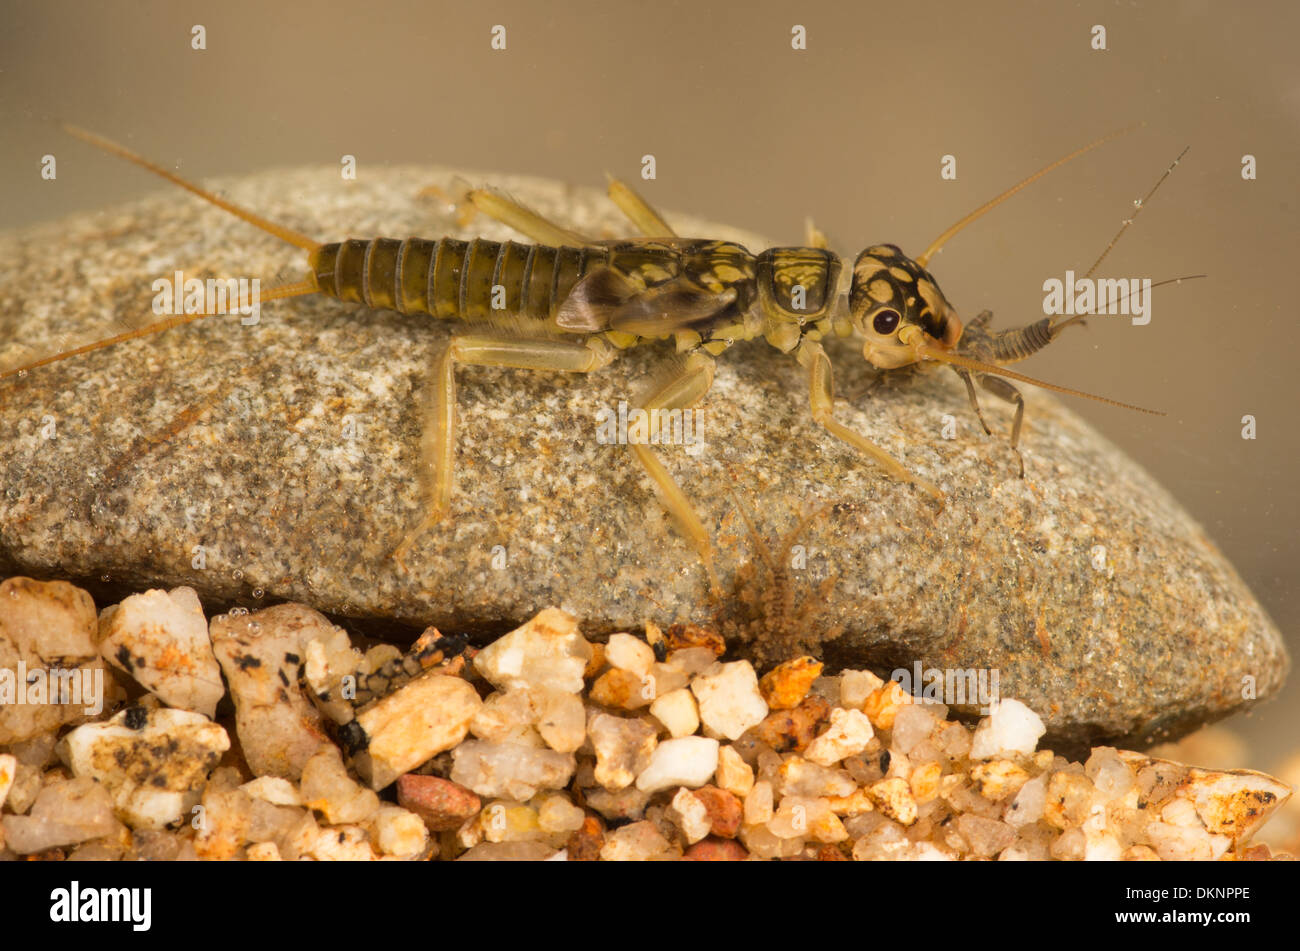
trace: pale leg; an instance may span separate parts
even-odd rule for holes
[[[890,455],[863,436],[833,418],[833,375],[830,361],[820,344],[806,340],[797,351],[798,360],[809,369],[811,411],[815,420],[834,436],[873,458],[876,462],[897,479],[917,485],[940,502],[944,503],[944,495],[936,486],[914,475]]]
[[[406,570],[404,557],[420,534],[443,519],[449,511],[454,477],[456,438],[456,407],[455,366],[460,365],[500,367],[579,373],[591,372],[608,364],[614,355],[600,338],[578,341],[527,339],[512,340],[486,335],[454,336],[439,359],[425,398],[426,411],[422,445],[420,477],[424,498],[424,516],[420,524],[405,537],[392,555]]]
[[[620,180],[610,177],[607,194],[614,203],[643,235],[650,237],[677,237],[676,233],[656,210],[628,185]]]
[[[649,445],[632,444],[630,448],[660,491],[665,506],[700,555],[714,591],[720,591],[713,565],[713,550],[709,534],[688,498]],[[642,408],[654,419],[656,410],[686,409],[701,401],[711,387],[715,370],[714,361],[705,354],[698,351],[689,357],[682,371],[646,399]]]

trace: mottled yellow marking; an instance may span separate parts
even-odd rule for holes
[[[867,257],[858,261],[855,267],[855,275],[861,280],[865,280],[886,267],[884,263],[874,258]]]
[[[737,283],[748,279],[748,275],[739,268],[729,264],[720,264],[714,267],[714,272],[718,279],[726,283]]]
[[[724,340],[713,340],[703,344],[702,348],[711,355],[716,356],[720,354],[727,349],[728,343]]]
[[[947,308],[937,287],[931,282],[923,279],[917,282],[917,287],[921,296],[935,313],[941,315],[945,313]]]
[[[659,264],[648,264],[643,265],[638,269],[638,273],[647,284],[654,284],[669,280],[676,275]]]
[[[806,287],[813,283],[820,283],[825,273],[825,269],[818,266],[802,263],[789,265],[783,268],[780,276],[786,282],[792,284],[800,284]]]
[[[879,245],[881,246],[873,246],[868,249],[868,253],[876,257],[886,259],[892,259],[895,255],[894,249],[888,246]]]
[[[874,300],[881,303],[892,301],[894,297],[894,290],[892,285],[888,281],[882,280],[873,280],[868,287],[868,294]]]
[[[912,275],[906,270],[900,267],[892,266],[889,269],[891,274],[897,279],[904,282],[908,282],[912,280]]]

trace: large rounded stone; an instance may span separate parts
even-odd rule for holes
[[[949,372],[873,374],[851,347],[835,347],[839,417],[948,493],[943,510],[822,431],[810,418],[804,371],[761,342],[724,353],[695,446],[660,450],[714,533],[727,600],[711,603],[696,555],[675,530],[627,448],[597,440],[597,414],[632,396],[671,354],[643,347],[591,378],[467,367],[459,372],[461,425],[452,518],[423,535],[404,574],[389,555],[418,517],[419,396],[449,325],[313,298],[267,304],[256,326],[218,318],[66,361],[0,384],[0,567],[10,571],[147,586],[190,584],[211,602],[296,599],[333,614],[502,631],[552,605],[576,615],[588,636],[655,622],[722,620],[737,651],[766,665],[807,652],[840,666],[997,670],[1001,694],[1021,699],[1044,718],[1048,744],[1141,743],[1183,732],[1276,691],[1289,663],[1276,629],[1204,532],[1148,475],[1052,399],[1030,392],[1024,438],[1027,478],[1020,481],[1004,434],[986,438],[970,412],[962,386]],[[0,238],[0,347],[41,347],[42,336],[148,321],[153,281],[181,267],[190,276],[293,277],[303,269],[301,253],[176,190],[110,212],[38,227]],[[454,172],[410,168],[375,171],[347,183],[333,170],[271,172],[228,184],[230,198],[324,240],[376,235],[509,234],[482,217],[460,229],[446,204],[418,195],[428,185],[456,188]],[[627,233],[602,195],[524,178],[499,183],[544,213],[584,230]],[[734,237],[757,249],[755,237],[678,218],[684,232]],[[775,573],[758,553],[759,538],[770,551]],[[955,302],[968,318],[983,302]],[[1005,433],[1007,412],[986,409]],[[737,506],[754,511],[752,533]]]

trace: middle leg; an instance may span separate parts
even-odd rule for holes
[[[615,352],[598,336],[582,341],[538,339],[509,339],[488,335],[453,336],[439,359],[426,396],[420,473],[425,513],[419,525],[406,535],[392,555],[406,571],[405,557],[413,544],[425,530],[441,521],[448,514],[454,481],[456,405],[455,368],[457,364],[578,373],[588,373],[606,366],[613,358]]]
[[[665,506],[699,554],[713,591],[721,592],[713,563],[713,552],[710,537],[689,499],[649,444],[630,443],[631,450],[659,489]],[[701,401],[711,387],[715,371],[714,360],[701,351],[695,351],[687,359],[682,371],[644,399],[642,407],[649,416],[652,437],[659,411],[685,410]]]

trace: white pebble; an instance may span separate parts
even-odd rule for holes
[[[1044,773],[1024,784],[1004,812],[1004,821],[1015,828],[1036,822],[1043,817],[1045,803],[1048,774]]]
[[[692,681],[691,688],[698,700],[700,720],[707,730],[733,741],[739,738],[745,731],[761,722],[768,715],[768,707],[760,692],[755,671],[747,660],[724,664],[718,662]]]
[[[830,767],[844,759],[862,752],[872,740],[874,732],[868,717],[859,710],[848,710],[837,707],[831,711],[830,727],[810,744],[804,754],[806,759],[821,766]]]
[[[627,633],[617,633],[611,635],[606,646],[606,661],[613,667],[631,672],[642,678],[648,676],[655,662],[653,649],[646,642]]]
[[[583,743],[586,737],[586,710],[579,695],[556,690],[540,688],[533,692],[533,702],[537,718],[536,727],[543,740],[554,750],[567,753],[577,750]]]
[[[450,776],[452,781],[467,787],[480,796],[507,799],[520,802],[531,799],[542,788],[561,788],[567,784],[575,768],[575,755],[510,743],[497,744],[479,741],[466,741],[452,751],[453,766]]]
[[[244,784],[240,788],[247,796],[278,806],[302,806],[302,799],[296,787],[289,781],[280,777],[262,776]]]
[[[1046,732],[1044,724],[1037,714],[1023,703],[1014,699],[1004,699],[999,702],[989,716],[981,721],[975,732],[970,753],[970,759],[987,759],[1000,755],[1033,752],[1040,737]]]
[[[672,737],[677,738],[694,734],[698,728],[700,723],[697,704],[694,696],[690,690],[681,688],[658,697],[650,706],[650,711],[668,730]]]
[[[711,820],[705,804],[687,788],[681,788],[672,799],[666,814],[669,819],[680,829],[688,844],[694,844],[707,836],[711,828]]]
[[[698,736],[689,736],[667,740],[657,746],[646,769],[637,777],[636,786],[640,791],[651,792],[676,785],[694,788],[704,785],[713,775],[717,767],[720,746],[717,740]]]
[[[579,634],[576,619],[557,609],[546,609],[522,626],[499,639],[476,655],[473,666],[498,689],[513,687],[546,687],[578,694],[584,686],[583,673],[592,655],[592,646]]]
[[[154,589],[125,598],[120,604],[104,609],[99,618],[100,643],[98,648],[105,659],[131,676],[170,707],[201,713],[211,719],[225,689],[209,636],[208,624],[194,588],[181,586],[170,590]]]
[[[928,738],[934,730],[942,725],[943,718],[939,711],[930,705],[922,703],[913,703],[901,708],[896,715],[892,729],[890,748],[892,753],[910,754],[917,745]]]

